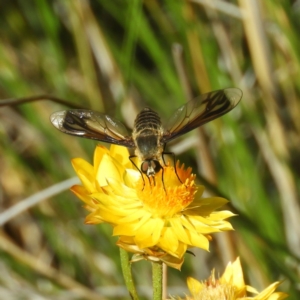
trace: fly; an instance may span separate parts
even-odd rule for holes
[[[238,104],[242,97],[242,90],[235,88],[222,89],[201,95],[178,108],[173,114],[166,126],[163,126],[159,115],[150,108],[144,108],[137,116],[134,123],[133,129],[131,135],[127,130],[123,123],[116,119],[108,115],[90,110],[76,109],[61,111],[53,113],[50,118],[53,125],[59,130],[67,134],[119,145],[135,149],[135,156],[139,158],[142,163],[139,169],[141,173],[146,175],[149,179],[162,169],[163,154],[167,154],[164,150],[167,143],[176,138],[200,126],[225,114],[230,111]]]

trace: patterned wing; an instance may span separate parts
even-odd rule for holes
[[[200,96],[188,102],[184,105],[177,109],[167,124],[161,142],[166,143],[177,137],[225,114],[234,108],[238,104],[242,97],[242,90],[235,88],[229,88],[227,89],[214,91]]]
[[[86,110],[77,109],[73,110],[62,111],[56,112],[51,115],[50,119],[53,125],[59,130],[67,134],[96,140],[113,144],[116,144],[128,147],[135,147],[134,143],[132,139],[124,125],[119,121],[113,118],[108,115],[96,112],[91,110]]]

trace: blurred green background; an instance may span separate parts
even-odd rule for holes
[[[1,0],[0,6],[0,99],[50,94],[84,107],[108,113],[118,118],[130,127],[141,107],[150,106],[166,120],[172,111],[189,99],[203,93],[228,87],[239,87],[244,93],[242,101],[232,112],[171,143],[168,148],[197,173],[199,182],[210,182],[210,193],[224,196],[231,201],[230,208],[239,215],[231,220],[236,232],[215,234],[209,253],[195,249],[195,256],[187,255],[181,272],[168,269],[168,294],[182,296],[187,293],[186,276],[192,276],[202,281],[208,277],[212,268],[216,268],[216,274],[221,274],[229,260],[241,257],[247,283],[261,290],[274,281],[285,280],[279,288],[290,294],[290,299],[299,299],[300,217],[299,199],[300,147],[300,78],[299,74],[300,44],[300,1],[268,1],[142,0],[71,0],[7,1]],[[123,284],[118,251],[110,227],[106,225],[92,226],[84,225],[85,212],[81,202],[67,190],[50,197],[42,193],[38,204],[24,209],[16,216],[3,220],[9,208],[19,203],[26,203],[26,198],[75,175],[70,163],[70,158],[81,157],[91,161],[96,142],[65,135],[56,130],[49,121],[50,113],[67,108],[51,101],[41,101],[17,106],[0,108],[0,225],[0,299],[130,299]],[[132,266],[141,299],[151,299],[151,269],[148,262],[138,262]]]

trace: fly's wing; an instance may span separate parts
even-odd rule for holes
[[[175,138],[225,114],[234,108],[239,102],[242,97],[242,90],[235,88],[229,88],[227,89],[214,91],[200,96],[188,102],[184,105],[177,109],[167,124],[161,142],[166,143]]]
[[[62,111],[56,112],[51,115],[50,119],[53,125],[59,130],[67,134],[96,140],[113,144],[116,144],[128,147],[133,147],[135,146],[131,136],[129,135],[127,130],[123,124],[119,121],[113,118],[108,115],[100,113],[90,110],[84,110],[78,109],[76,110],[72,110]]]

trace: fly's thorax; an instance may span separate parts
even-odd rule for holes
[[[132,134],[136,147],[135,153],[141,160],[152,159],[152,158],[159,159],[163,150],[163,146],[161,143],[161,138],[163,133],[163,129],[161,123],[159,115],[150,108],[145,108],[136,117]]]
[[[163,147],[160,143],[160,136],[156,135],[144,135],[140,134],[142,135],[137,135],[135,139],[136,148],[135,153],[141,160],[152,159],[150,158],[160,159],[162,151],[163,151]]]

